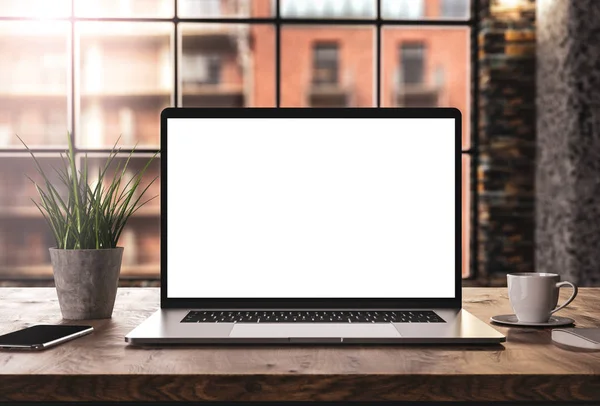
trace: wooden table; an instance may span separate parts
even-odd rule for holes
[[[508,336],[506,344],[491,346],[285,346],[211,346],[164,348],[145,348],[127,347],[123,336],[159,307],[159,290],[152,288],[120,289],[112,319],[89,322],[97,329],[93,334],[45,351],[36,353],[0,352],[0,401],[104,401],[281,400],[444,401],[579,400],[600,402],[600,353],[567,351],[552,344],[549,329],[495,327]],[[0,292],[0,333],[6,333],[34,323],[62,323],[55,292],[52,288],[2,288]],[[492,315],[510,313],[506,288],[465,288],[463,307],[487,322]],[[559,314],[576,318],[579,327],[600,326],[600,289],[580,289],[579,296],[570,307]]]

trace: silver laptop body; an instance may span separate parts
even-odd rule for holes
[[[161,308],[124,338],[131,345],[157,344],[348,343],[497,343],[505,341],[504,335],[461,308],[461,113],[455,109],[215,109],[167,108],[161,116]],[[411,314],[436,313],[437,322],[410,319]],[[369,318],[369,316],[393,314],[407,315],[408,319]],[[316,320],[298,322],[304,313]],[[322,322],[333,314],[338,320]],[[429,190],[439,184],[439,193]],[[402,196],[395,195],[396,184]],[[401,169],[410,163],[412,170]],[[405,204],[403,211],[393,209]]]

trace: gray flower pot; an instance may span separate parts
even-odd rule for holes
[[[54,279],[61,311],[63,318],[69,320],[98,319],[111,318],[117,290],[123,252],[123,247],[108,249],[99,249],[67,250],[50,248],[50,254],[54,275]]]

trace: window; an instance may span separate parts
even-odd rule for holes
[[[442,17],[449,18],[467,18],[469,13],[469,6],[470,8],[469,0],[441,0],[441,13]]]
[[[198,84],[203,84],[216,85],[220,83],[221,79],[221,61],[218,55],[193,54],[189,55],[184,54],[182,62],[182,86]]]
[[[181,11],[182,15],[195,16],[208,18],[209,17],[219,17],[221,13],[221,0],[182,0],[180,3]]]
[[[470,88],[474,78],[471,63],[475,21],[470,17],[470,0],[50,0],[0,0],[0,55],[11,55],[0,62],[0,285],[4,279],[52,281],[48,250],[53,241],[42,216],[29,200],[37,194],[23,174],[36,177],[35,167],[14,134],[18,134],[39,154],[42,165],[55,166],[66,146],[66,132],[70,132],[78,159],[86,156],[102,160],[119,136],[124,157],[137,143],[133,167],[159,150],[159,111],[168,106],[234,107],[320,107],[455,106],[463,112],[463,140],[465,176],[463,243],[465,277],[474,275],[469,270],[469,246],[477,247],[475,232],[469,223],[477,194],[471,179],[476,176],[470,165],[477,161],[477,151],[471,148],[470,130],[476,123],[469,120],[471,108]],[[133,216],[121,241],[127,246],[122,271],[122,283],[138,280],[159,280],[159,200],[155,200]],[[150,168],[149,179],[159,174],[159,160]],[[159,194],[158,183],[150,195]]]
[[[281,0],[281,16],[289,18],[353,18],[376,17],[376,1],[372,0]]]
[[[425,49],[423,43],[406,43],[401,45],[400,54],[400,63],[401,83],[411,85],[424,83],[424,78],[425,64],[424,59]]]
[[[425,7],[424,0],[383,0],[382,16],[387,19],[416,19],[423,18],[425,14]]]
[[[318,85],[334,85],[338,83],[338,71],[339,67],[338,54],[338,48],[337,44],[315,44],[313,52],[313,84]]]
[[[425,64],[425,47],[423,43],[417,42],[409,42],[401,45],[400,50],[400,62],[398,72],[399,73],[396,105],[404,107],[436,107],[440,105],[440,89],[443,84],[442,69],[436,69],[432,74],[435,80],[431,83],[427,83],[425,76],[426,69]]]

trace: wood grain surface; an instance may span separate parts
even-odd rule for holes
[[[79,323],[93,325],[96,331],[92,334],[42,352],[0,352],[0,401],[116,401],[277,400],[450,401],[459,400],[482,401],[551,400],[600,402],[600,352],[573,352],[551,344],[550,329],[494,327],[508,336],[504,345],[484,346],[447,345],[443,346],[408,345],[398,346],[191,346],[140,348],[127,346],[123,337],[159,307],[159,290],[152,288],[120,289],[112,319]],[[54,288],[0,288],[0,335],[37,323],[63,323]],[[487,323],[491,315],[511,313],[505,288],[467,288],[463,291],[465,308]],[[575,318],[578,327],[600,327],[600,288],[583,288],[574,302],[561,315]],[[565,290],[562,300],[570,293]]]

